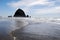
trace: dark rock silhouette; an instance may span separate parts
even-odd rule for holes
[[[19,9],[15,12],[14,17],[26,17],[25,12],[21,9]]]
[[[13,16],[9,16],[7,17],[11,17]]]
[[[29,15],[26,16],[29,17]]]
[[[32,17],[28,15],[25,17],[30,17],[30,18]]]

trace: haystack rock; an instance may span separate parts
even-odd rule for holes
[[[25,12],[21,9],[19,9],[15,12],[14,17],[26,17]]]

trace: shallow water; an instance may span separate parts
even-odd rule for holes
[[[13,37],[16,37],[16,40],[60,40],[60,24],[58,24],[50,22],[42,22],[37,20],[37,22],[34,18],[34,20],[27,18],[21,18],[23,19],[20,18],[18,19],[1,19],[0,22],[0,40],[13,40]],[[2,36],[2,37],[1,38],[1,36]]]

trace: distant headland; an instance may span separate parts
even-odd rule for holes
[[[13,17],[32,17],[30,16],[25,14],[25,13],[22,9],[18,8],[20,9],[16,10],[15,15],[14,13]],[[7,17],[11,17],[13,16],[9,16]]]

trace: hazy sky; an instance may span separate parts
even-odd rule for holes
[[[60,17],[60,0],[0,0],[0,16],[4,16],[13,15],[18,8],[20,8],[26,12],[24,13],[31,15],[31,16],[42,17]]]

